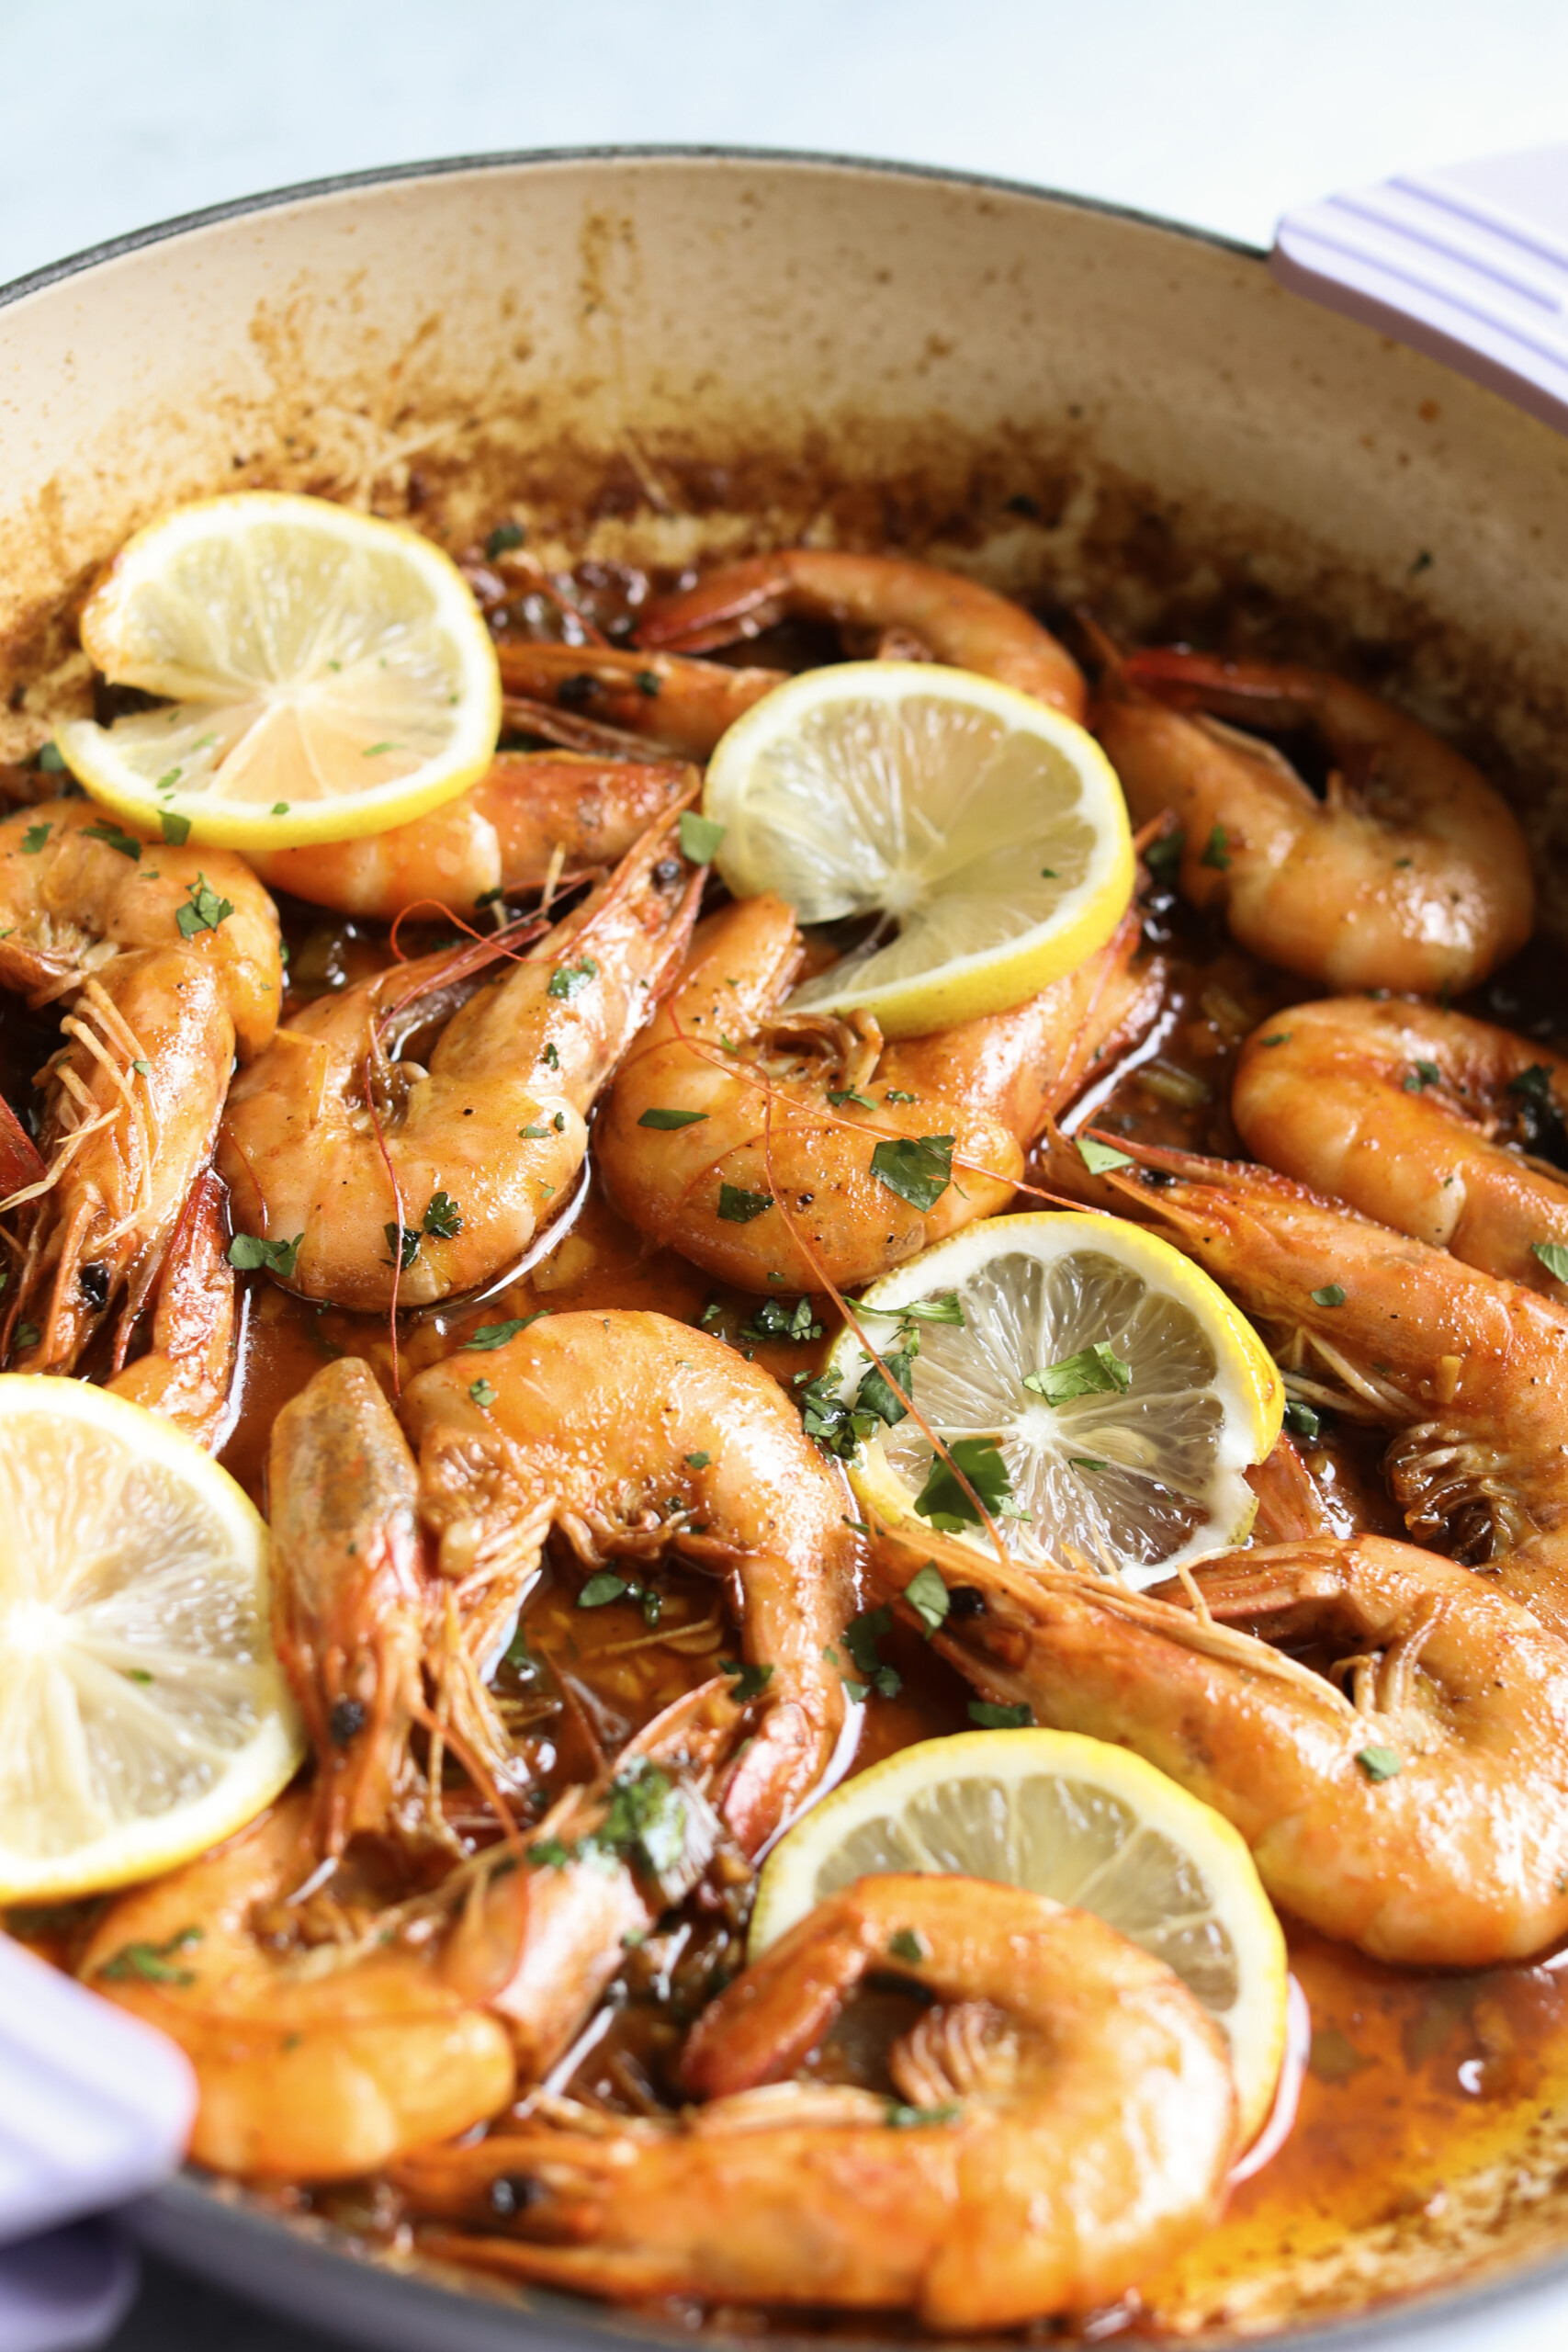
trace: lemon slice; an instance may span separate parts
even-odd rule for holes
[[[1241,2111],[1241,2146],[1255,2137],[1270,2107],[1285,2049],[1287,1971],[1284,1939],[1242,1837],[1225,1820],[1144,1760],[1117,1747],[1065,1731],[982,1731],[921,1742],[887,1758],[833,1792],[784,1837],[761,1871],[749,1939],[753,1958],[826,1896],[864,1875],[908,1871],[960,1873],[1020,1886],[1094,1913],[1169,1966],[1216,2019],[1229,2041]]]
[[[725,882],[739,897],[773,889],[793,903],[803,924],[881,913],[897,922],[897,937],[863,946],[796,990],[792,1002],[821,1012],[871,1011],[888,1035],[916,1035],[1020,1003],[1081,962],[1108,939],[1131,899],[1134,869],[1125,804],[1115,775],[1095,740],[1073,721],[1018,691],[969,673],[921,662],[872,662],[821,667],[777,687],[726,731],[707,770],[703,807],[726,831],[716,859]]]
[[[80,627],[85,650],[108,681],[172,699],[172,707],[124,716],[107,728],[85,719],[61,725],[54,740],[67,764],[96,798],[150,831],[253,851],[378,832],[423,815],[474,783],[491,759],[501,719],[501,684],[493,641],[468,587],[447,556],[415,532],[314,498],[253,492],[186,504],[129,540],[88,600]]]
[[[1048,1211],[982,1220],[907,1262],[864,1293],[863,1324],[884,1354],[899,1344],[897,1309],[955,1295],[963,1325],[919,1318],[912,1395],[919,1414],[950,1448],[968,1440],[992,1469],[995,1521],[1010,1549],[1024,1562],[1115,1569],[1140,1588],[1207,1552],[1242,1541],[1257,1507],[1243,1471],[1268,1455],[1280,1433],[1284,1400],[1280,1376],[1255,1332],[1209,1277],[1168,1243],[1122,1220]],[[987,1541],[983,1527],[944,1515],[974,1507],[953,1490],[926,1495],[934,1451],[913,1414],[888,1427],[877,1421],[849,1468],[860,1499],[889,1522]],[[829,1357],[843,1399],[855,1399],[872,1360],[849,1330]],[[1011,1493],[998,1493],[988,1440],[1000,1449]]]
[[[266,1527],[231,1476],[161,1417],[85,1382],[43,1376],[0,1374],[0,1900],[59,1899],[107,1888],[174,1867],[240,1828],[289,1780],[303,1752],[296,1714],[270,1644]]]

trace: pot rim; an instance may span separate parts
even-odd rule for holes
[[[999,175],[948,167],[816,150],[678,142],[617,142],[551,148],[493,151],[381,165],[297,182],[178,214],[95,243],[0,286],[0,310],[113,260],[185,234],[299,202],[357,190],[467,173],[575,163],[659,162],[734,163],[851,170],[905,179],[940,183],[1035,199],[1166,232],[1252,260],[1267,260],[1264,247],[1143,209]]]

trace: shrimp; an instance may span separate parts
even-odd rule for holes
[[[476,786],[427,815],[378,835],[278,851],[249,853],[249,862],[268,887],[346,913],[389,921],[414,907],[475,908],[510,892],[544,886],[561,874],[615,862],[688,789],[689,771],[678,763],[502,753]]]
[[[1559,1138],[1568,1102],[1568,1058],[1495,1026],[1418,1002],[1381,1002],[1351,998],[1301,1005],[1279,1013],[1248,1039],[1237,1062],[1231,1100],[1235,1125],[1249,1152],[1270,1166],[1467,1263],[1565,1302],[1568,1289],[1538,1253],[1537,1244],[1568,1244],[1568,1178],[1495,1138],[1506,1125],[1522,1125],[1528,1142]]]
[[[424,2143],[462,2132],[499,2112],[513,2096],[516,2068],[505,2024],[443,1980],[441,1919],[415,1917],[400,1935],[397,1919],[378,1917],[343,1943],[279,1946],[291,1894],[317,1873],[312,1801],[304,1793],[287,1799],[222,1847],[113,1902],[90,1939],[79,1971],[87,1984],[173,2035],[195,2064],[200,2095],[190,2154],[214,2169],[254,2178],[328,2180],[359,2177]]]
[[[422,1668],[436,1598],[417,1513],[417,1474],[406,1440],[367,1364],[347,1356],[325,1366],[278,1412],[271,1435],[266,1488],[274,1549],[274,1638],[316,1752],[317,1849],[335,1857],[354,1832],[386,1828],[411,1789],[409,1734],[423,1705]]]
[[[1022,1173],[1025,1149],[1053,1110],[1072,1098],[1094,1062],[1152,1019],[1159,987],[1132,964],[1141,932],[1134,913],[1097,956],[1021,1007],[885,1047],[875,1023],[792,1012],[785,999],[804,952],[790,907],[770,893],[726,908],[699,925],[679,982],[628,1055],[601,1110],[594,1140],[598,1170],[625,1216],[643,1232],[737,1286],[761,1294],[861,1284],[975,1219],[1005,1209]],[[899,1151],[920,1181],[903,1183]],[[878,1172],[892,1150],[891,1183]]]
[[[421,2233],[425,2251],[620,2301],[662,2296],[913,2312],[933,2331],[987,2332],[1114,2301],[1217,2215],[1236,2128],[1234,2084],[1218,2031],[1175,1973],[1093,1916],[1020,1889],[950,1875],[866,1877],[819,1905],[705,2010],[685,2046],[683,2079],[711,2103],[678,2120],[627,2122],[556,2105],[470,2147],[416,2153],[396,2173],[414,2210],[466,2227]],[[889,2059],[903,2109],[866,2091],[787,2080],[868,1975],[895,1976],[933,2002]]]
[[[276,1024],[281,978],[278,924],[271,901],[243,861],[226,853],[152,844],[107,821],[81,800],[55,799],[0,822],[0,984],[24,993],[34,1007],[64,1000],[63,1045],[45,1068],[40,1147],[47,1173],[12,1193],[3,1206],[27,1210],[9,1326],[18,1370],[70,1372],[107,1312],[119,1306],[112,1369],[123,1366],[134,1321],[153,1288],[192,1188],[209,1160],[236,1050],[243,1059],[261,1052]]]
[[[671,1549],[734,1582],[740,1600],[744,1657],[766,1671],[751,1739],[723,1791],[719,1809],[731,1833],[752,1854],[822,1779],[844,1725],[842,1682],[827,1657],[854,1608],[856,1547],[845,1487],[808,1440],[778,1384],[709,1335],[653,1313],[622,1311],[550,1315],[491,1351],[462,1351],[421,1374],[404,1390],[400,1415],[419,1454],[420,1511],[439,1543],[439,1568],[492,1623],[504,1623],[531,1587],[552,1524],[588,1563]]]
[[[972,1595],[964,1616],[939,1637],[946,1652],[989,1698],[1029,1704],[1043,1721],[1130,1747],[1226,1816],[1247,1842],[1269,1894],[1308,1924],[1394,1964],[1478,1968],[1530,1957],[1568,1933],[1568,1645],[1484,1579],[1407,1544],[1365,1535],[1319,1538],[1221,1555],[1190,1571],[1195,1600],[1172,1585],[1137,1595],[1094,1576],[1006,1572],[977,1548],[886,1536],[876,1553],[876,1575],[899,1591],[928,1560]],[[1257,1637],[1327,1646],[1348,1693]]]
[[[649,831],[610,879],[491,985],[480,987],[445,1024],[426,1068],[389,1057],[391,1024],[411,1030],[422,1009],[440,1015],[443,989],[472,982],[475,949],[430,956],[318,1001],[293,1019],[231,1089],[218,1150],[242,1229],[297,1245],[287,1281],[303,1295],[361,1309],[423,1304],[479,1286],[515,1261],[557,1208],[584,1159],[587,1111],[687,944],[702,881],[671,848],[667,825]],[[504,933],[479,954],[509,953]]]
[[[1268,961],[1338,990],[1379,987],[1427,994],[1472,987],[1527,942],[1532,930],[1534,896],[1529,851],[1517,820],[1467,759],[1387,703],[1325,672],[1157,649],[1130,656],[1095,717],[1096,730],[1121,779],[1135,823],[1173,809],[1183,830],[1180,888],[1198,907],[1222,909],[1236,941]],[[1190,710],[1278,729],[1310,728],[1324,737],[1338,766],[1321,802],[1274,748]]]
[[[758,634],[789,615],[818,619],[888,640],[886,649],[908,658],[910,639],[937,662],[989,676],[1082,720],[1086,699],[1083,677],[1067,650],[1021,605],[976,582],[940,568],[902,558],[795,548],[722,566],[686,589],[656,599],[647,607],[637,633],[640,645],[699,652]]]
[[[742,668],[662,653],[502,640],[497,648],[510,724],[585,750],[629,749],[635,754],[638,743],[656,744],[684,760],[705,761],[729,726],[788,674],[763,668]]]
[[[231,1390],[238,1336],[234,1276],[227,1257],[228,1235],[225,1195],[219,1179],[209,1168],[197,1178],[170,1240],[157,1283],[149,1351],[108,1380],[109,1389],[164,1416],[209,1452],[218,1450],[231,1426]]]
[[[1142,1170],[1089,1177],[1076,1149],[1056,1140],[1044,1158],[1045,1179],[1058,1189],[1154,1228],[1205,1268],[1262,1328],[1297,1397],[1395,1430],[1383,1467],[1410,1533],[1473,1565],[1555,1633],[1568,1637],[1568,1316],[1536,1294],[1366,1218],[1266,1169],[1123,1143]]]

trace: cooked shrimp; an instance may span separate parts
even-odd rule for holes
[[[304,1295],[362,1309],[425,1303],[485,1283],[514,1261],[563,1201],[585,1155],[587,1111],[686,944],[701,884],[670,846],[668,828],[655,826],[590,899],[447,1020],[425,1068],[389,1057],[390,1029],[441,1010],[444,988],[471,984],[476,951],[465,948],[397,967],[304,1009],[232,1088],[218,1154],[241,1229],[299,1245],[288,1280]]]
[[[954,1876],[869,1877],[822,1903],[707,2008],[686,2045],[684,2078],[712,2102],[678,2121],[629,2122],[566,2108],[468,2147],[413,2154],[397,2175],[414,2209],[469,2227],[425,2234],[427,2251],[620,2301],[674,2294],[719,2301],[912,2311],[932,2330],[983,2332],[1114,2301],[1217,2214],[1235,2131],[1235,2088],[1217,2030],[1172,1972],[1094,1917],[1018,1889]],[[867,2092],[786,2080],[870,1974],[896,1976],[933,2000],[889,2060],[905,2111]]]
[[[791,908],[771,893],[722,909],[698,927],[680,981],[630,1051],[601,1111],[594,1141],[598,1170],[624,1214],[645,1233],[726,1280],[760,1294],[863,1283],[973,1220],[1005,1208],[1022,1172],[1024,1152],[1050,1112],[1072,1098],[1096,1057],[1147,1023],[1158,990],[1131,963],[1140,934],[1135,914],[1081,967],[1017,1009],[886,1046],[874,1023],[792,1012],[785,999],[804,953]],[[898,1140],[953,1152],[951,1182],[937,1160],[919,1164],[938,1190],[925,1207],[879,1176],[873,1155]]]
[[[250,853],[249,861],[267,886],[347,913],[389,921],[412,908],[446,906],[463,913],[508,892],[543,886],[557,876],[618,861],[688,787],[689,772],[677,763],[502,753],[479,783],[430,814],[377,835],[279,851]]]
[[[1529,1289],[1480,1272],[1260,1167],[1128,1144],[1143,1169],[1091,1178],[1073,1148],[1055,1144],[1046,1158],[1046,1180],[1057,1189],[1152,1227],[1203,1266],[1261,1327],[1297,1396],[1396,1431],[1384,1467],[1411,1533],[1463,1559],[1485,1565],[1493,1580],[1556,1632],[1568,1636],[1568,1316]]]
[[[196,2067],[200,2098],[190,2152],[199,2163],[253,2178],[325,2180],[359,2177],[417,2147],[464,2131],[499,2112],[513,2097],[516,2070],[504,2024],[443,1982],[440,1919],[416,1916],[401,1935],[396,1919],[375,1918],[351,1939],[303,1949],[280,1939],[290,1896],[317,1872],[311,1800],[292,1796],[214,1852],[115,1900],[91,1938],[79,1972],[94,1989],[140,2014],[180,2042]]]
[[[795,548],[722,566],[688,588],[657,599],[647,607],[637,635],[641,645],[698,652],[759,634],[788,615],[820,619],[889,641],[888,649],[907,657],[911,638],[935,661],[993,677],[1081,720],[1086,701],[1083,676],[1065,648],[1021,605],[977,582],[937,567],[901,558]]]
[[[34,1007],[64,1001],[63,1046],[46,1066],[40,1147],[47,1174],[12,1193],[5,1206],[27,1211],[10,1325],[13,1341],[24,1325],[39,1335],[17,1353],[17,1369],[69,1372],[109,1309],[119,1306],[114,1364],[122,1365],[134,1320],[152,1291],[194,1183],[209,1160],[236,1051],[245,1059],[265,1047],[276,1023],[281,979],[278,921],[268,896],[239,857],[138,839],[78,799],[56,799],[0,822],[0,984],[24,993]]]
[[[1043,1721],[1131,1747],[1226,1816],[1247,1841],[1270,1894],[1310,1925],[1397,1964],[1483,1967],[1535,1954],[1568,1932],[1568,1645],[1473,1573],[1400,1542],[1363,1536],[1312,1540],[1224,1555],[1190,1571],[1201,1611],[1173,1585],[1136,1595],[1089,1575],[1003,1573],[987,1553],[935,1543],[938,1571],[978,1596],[942,1645],[988,1697],[1032,1705]],[[879,1555],[890,1588],[901,1589],[934,1551],[887,1537]],[[1350,1693],[1255,1637],[1325,1646]]]
[[[1095,716],[1096,729],[1121,779],[1135,823],[1173,809],[1184,831],[1179,887],[1198,907],[1222,909],[1236,940],[1264,959],[1337,989],[1381,987],[1429,994],[1474,986],[1530,937],[1534,897],[1529,850],[1513,814],[1466,758],[1391,706],[1326,673],[1288,665],[1224,662],[1201,655],[1159,649],[1132,655]],[[1277,729],[1310,728],[1324,737],[1337,766],[1320,801],[1275,749],[1208,716],[1186,717],[1187,710]]]
[[[419,1374],[404,1391],[400,1415],[419,1454],[421,1513],[439,1540],[441,1570],[467,1595],[467,1606],[503,1623],[531,1588],[552,1524],[587,1562],[671,1550],[736,1582],[745,1659],[768,1670],[750,1741],[724,1790],[719,1805],[731,1832],[752,1853],[822,1778],[844,1724],[841,1679],[826,1657],[853,1611],[856,1549],[845,1487],[811,1443],[779,1385],[714,1338],[656,1314],[621,1311],[547,1316],[493,1351],[459,1353]]]
[[[1488,1272],[1528,1285],[1562,1303],[1568,1290],[1537,1253],[1536,1244],[1568,1244],[1568,1180],[1496,1137],[1508,1125],[1532,1142],[1560,1132],[1568,1103],[1568,1058],[1498,1027],[1422,1003],[1346,999],[1304,1004],[1279,1013],[1247,1039],[1237,1064],[1231,1100],[1235,1125],[1250,1153],[1275,1169]]]
[[[423,1702],[422,1669],[436,1601],[417,1514],[417,1476],[407,1442],[367,1365],[348,1356],[324,1366],[278,1413],[271,1435],[266,1488],[274,1554],[274,1637],[316,1753],[317,1848],[336,1856],[355,1831],[385,1829],[412,1786],[409,1733]]]
[[[736,667],[669,654],[503,640],[496,647],[512,723],[522,729],[570,736],[574,747],[611,749],[614,735],[662,747],[686,760],[705,761],[728,727],[788,674],[769,669]]]
[[[108,1380],[110,1389],[169,1419],[197,1442],[215,1452],[231,1426],[231,1391],[237,1340],[234,1275],[227,1259],[228,1233],[224,1191],[216,1175],[209,1169],[196,1180],[170,1241],[157,1283],[149,1351]]]

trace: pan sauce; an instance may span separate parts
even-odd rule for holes
[[[1568,1975],[1547,1964],[1460,1975],[1391,1970],[1287,1923],[1292,1966],[1312,2010],[1312,2041],[1293,2130],[1273,2162],[1234,2191],[1221,2223],[1131,2306],[1103,2314],[1089,2333],[1257,2331],[1365,2308],[1366,2299],[1484,2271],[1494,2245],[1509,2264],[1560,2243],[1562,2188],[1568,2154]],[[501,1674],[547,1793],[586,1776],[598,1741],[614,1746],[710,1666],[728,1639],[711,1583],[671,1569],[657,1641],[630,1603],[578,1611],[576,1575],[547,1578],[526,1611],[531,1663]],[[1145,899],[1148,931],[1171,965],[1166,1012],[1155,1033],[1089,1096],[1099,1128],[1224,1154],[1238,1148],[1227,1109],[1231,1059],[1250,1027],[1303,993],[1301,982],[1257,963],[1157,886]],[[403,1376],[446,1353],[473,1324],[549,1307],[649,1307],[694,1323],[717,1301],[720,1332],[782,1377],[818,1367],[826,1347],[747,1338],[753,1304],[669,1252],[649,1251],[604,1199],[591,1167],[587,1189],[558,1223],[557,1243],[526,1274],[469,1307],[406,1319],[399,1349]],[[665,2068],[714,1975],[739,1964],[746,1891],[739,1885],[694,1902],[626,1964],[607,2022],[562,2089],[616,2112],[649,2112],[672,2098]],[[360,1353],[389,1376],[391,1341],[384,1326],[256,1285],[249,1296],[239,1419],[222,1459],[258,1497],[270,1419],[330,1354]],[[869,1698],[857,1764],[964,1724],[967,1688],[904,1631],[888,1650],[905,1678],[897,1699]],[[386,934],[285,901],[292,1007],[383,962]],[[1325,1426],[1309,1464],[1345,1526],[1403,1532],[1376,1470],[1381,1442],[1351,1428]],[[288,2210],[313,2212],[399,2256],[416,2251],[418,2237],[388,2191],[287,2192]],[[1541,1037],[1553,1033],[1547,960],[1528,952],[1463,1008]],[[859,2023],[813,2062],[834,2077],[877,2083],[880,2050],[908,2018],[892,1996],[864,2003]],[[824,651],[779,633],[746,656],[798,663]],[[625,582],[602,575],[581,583],[602,617],[613,617]],[[686,2324],[756,2331],[761,2316],[690,2311]]]

